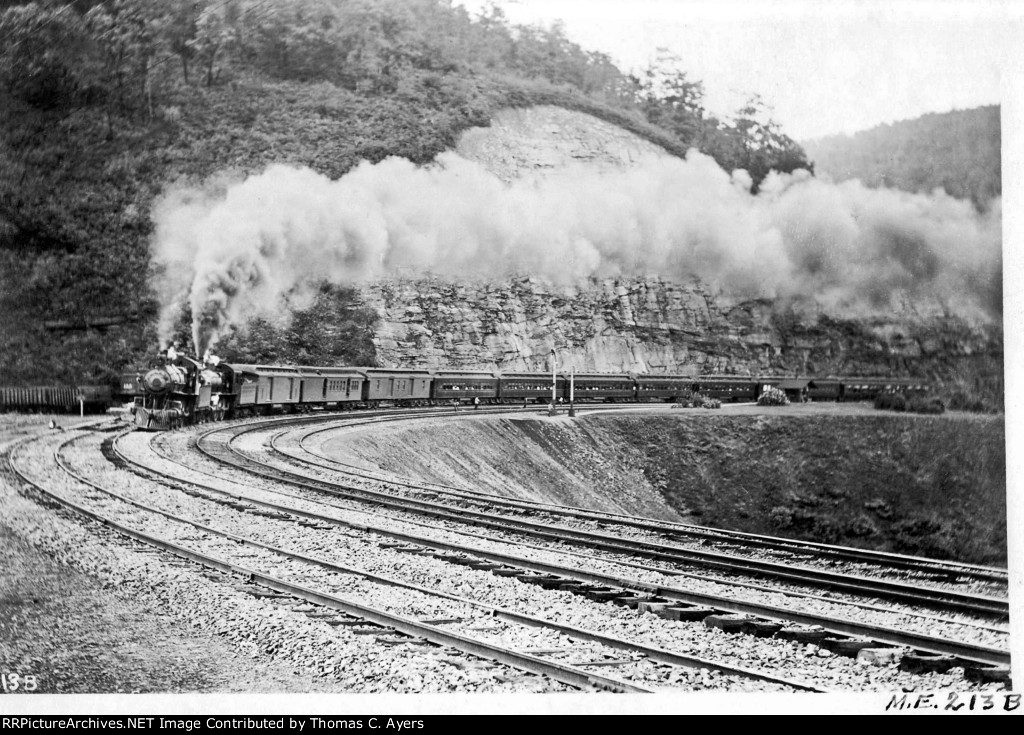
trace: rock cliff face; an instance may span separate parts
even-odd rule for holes
[[[490,127],[468,129],[459,139],[456,150],[463,157],[482,164],[492,173],[505,181],[533,175],[553,176],[558,174],[574,164],[586,164],[599,170],[635,165],[649,157],[663,157],[671,155],[663,149],[621,128],[588,115],[551,106],[506,110],[493,117]]]
[[[856,318],[835,309],[828,312],[816,303],[737,298],[697,281],[673,284],[656,276],[595,280],[573,286],[552,285],[539,273],[499,282],[452,282],[413,277],[376,283],[364,288],[365,301],[381,315],[374,339],[380,365],[515,370],[550,370],[553,350],[560,368],[581,371],[620,371],[685,373],[888,373],[943,374],[965,362],[989,361],[998,367],[1003,356],[1001,327],[971,325],[943,314],[937,304],[903,304],[898,312],[883,318]],[[649,157],[671,155],[625,130],[583,114],[552,107],[506,111],[495,118],[491,127],[466,131],[456,149],[460,155],[478,161],[504,180],[535,176],[552,177],[580,162],[597,168],[631,166]]]
[[[971,325],[953,317],[921,316],[908,311],[890,318],[844,319],[827,314],[811,304],[731,299],[698,283],[676,284],[653,278],[593,281],[581,286],[552,286],[537,278],[525,277],[501,283],[450,283],[428,279],[380,282],[364,290],[368,304],[382,316],[374,339],[380,364],[390,366],[522,370],[547,370],[554,350],[559,368],[581,371],[660,373],[829,373],[862,374],[895,373],[940,374],[962,361],[1002,357],[1001,329]]]

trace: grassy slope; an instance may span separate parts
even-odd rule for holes
[[[981,563],[1006,563],[1005,440],[1003,419],[972,416],[789,416],[779,415],[682,417],[672,422],[623,417],[607,418],[621,438],[642,454],[645,473],[675,509],[692,512],[699,524]]]

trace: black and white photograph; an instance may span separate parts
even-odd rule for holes
[[[444,715],[563,714],[1020,714],[1021,554],[1021,366],[1020,157],[1024,8],[1007,1],[590,0],[0,0],[0,714],[7,729],[425,730],[459,725]]]

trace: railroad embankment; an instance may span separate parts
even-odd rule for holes
[[[465,416],[463,421],[430,420],[343,434],[324,445],[333,457],[408,477],[515,497],[740,530],[980,563],[1006,564],[1005,438],[1003,417],[974,415],[914,416],[823,404],[766,410],[728,408],[718,411],[665,410],[633,414],[607,413],[576,418]]]

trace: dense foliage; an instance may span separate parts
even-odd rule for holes
[[[930,192],[938,188],[957,198],[971,199],[979,209],[986,207],[992,199],[1001,195],[1001,123],[999,106],[988,106],[975,109],[938,114],[928,114],[916,119],[878,126],[851,136],[833,136],[807,142],[806,146],[819,173],[826,174],[835,180],[859,179],[869,186],[886,186],[913,192]]]
[[[775,387],[766,387],[757,399],[757,404],[761,406],[782,406],[789,405],[790,401],[784,391]]]
[[[1006,563],[1006,440],[1003,420],[995,417],[910,416],[886,412],[863,416],[827,415],[823,413],[796,416],[786,413],[739,416],[726,412],[707,413],[702,420],[657,421],[647,417],[612,417],[607,420],[618,431],[601,446],[615,446],[619,438],[631,444],[647,478],[680,513],[688,513],[703,525],[982,564]]]
[[[690,390],[684,390],[676,399],[671,408],[696,408],[721,409],[721,400],[696,393]]]
[[[372,310],[360,305],[360,298],[357,290],[325,283],[320,286],[309,307],[292,310],[286,323],[276,325],[258,318],[251,320],[244,331],[233,330],[217,346],[217,355],[228,362],[267,364],[315,365],[351,364],[365,366],[374,364],[374,347],[370,337],[377,314]]]
[[[809,166],[801,148],[779,130],[756,99],[728,119],[713,117],[704,109],[702,84],[688,77],[677,60],[661,59],[639,77],[619,71],[605,54],[585,50],[567,39],[562,28],[513,27],[496,8],[477,18],[441,0],[42,0],[0,3],[0,311],[0,375],[4,383],[100,381],[156,347],[149,247],[152,202],[174,181],[197,182],[225,170],[237,175],[260,170],[271,162],[299,163],[336,178],[361,161],[399,155],[420,163],[451,147],[462,129],[485,124],[500,107],[548,103],[588,112],[624,127],[681,155],[692,145],[712,155],[727,169],[747,168],[755,188],[768,171]],[[332,353],[337,361],[364,361],[371,327],[366,328],[351,350]]]
[[[940,398],[933,396],[922,396],[916,395],[908,397],[900,393],[881,393],[874,399],[874,405],[876,409],[925,414],[941,414],[945,412],[945,404]]]

